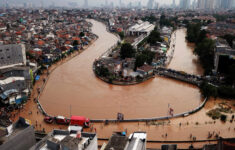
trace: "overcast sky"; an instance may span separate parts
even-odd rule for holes
[[[142,5],[146,5],[148,1],[149,0],[120,0],[123,2],[121,3],[129,4],[127,3],[132,2],[133,6],[136,2],[137,3],[140,1]],[[88,0],[89,5],[96,5],[105,4],[105,2],[106,0]],[[173,0],[155,0],[155,2],[157,2],[161,4],[171,4]],[[78,2],[79,4],[83,4],[84,2],[84,0],[59,0],[62,1],[67,1]],[[119,0],[107,0],[108,3],[109,3],[113,2],[114,4],[119,5]],[[179,0],[176,0],[176,2],[177,4]]]
[[[39,5],[43,4],[45,6],[51,5],[53,3],[58,6],[64,6],[68,4],[70,2],[76,2],[78,6],[82,7],[84,4],[84,0],[4,0],[0,0],[0,2],[2,1],[4,3],[6,1],[10,4],[17,4],[22,3],[20,4],[27,3],[34,3],[35,5]],[[140,1],[142,6],[146,6],[148,0],[121,0],[123,4],[124,3],[126,5],[130,2],[132,2],[132,5],[135,6]],[[91,6],[100,6],[102,4],[104,5],[106,0],[88,0],[88,5]],[[171,4],[173,0],[155,0],[153,1],[157,2],[162,5],[165,4]],[[109,5],[112,1],[113,2],[115,6],[119,6],[119,0],[107,0],[107,1]],[[177,5],[179,2],[179,0],[176,0]]]

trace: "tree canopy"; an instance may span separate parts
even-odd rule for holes
[[[135,56],[136,51],[135,50],[130,43],[125,43],[123,44],[122,44],[120,52],[120,55],[122,59],[129,58],[131,58]]]
[[[78,41],[76,40],[73,41],[73,46],[77,46],[78,45]]]
[[[195,49],[194,52],[196,54],[199,56],[199,59],[202,65],[205,70],[205,74],[209,74],[212,70],[214,66],[213,67],[214,61],[214,52],[215,42],[213,40],[205,38],[202,42],[197,44]]]
[[[200,86],[200,88],[201,92],[204,97],[209,97],[207,98],[211,97],[211,96],[216,98],[218,96],[218,92],[216,87],[205,82],[203,82]]]
[[[187,34],[186,39],[190,42],[197,43],[200,33],[201,25],[199,24],[188,24],[187,27]]]
[[[81,37],[85,36],[84,32],[80,32],[79,36]]]
[[[136,56],[135,67],[135,68],[140,67],[143,65],[145,64],[143,63],[149,63],[147,64],[151,65],[154,57],[155,53],[148,50],[144,50],[144,52],[143,50],[141,54],[140,52],[140,54]]]
[[[124,38],[124,32],[123,31],[118,33],[122,41]]]
[[[150,33],[150,34],[147,40],[147,42],[151,44],[152,45],[156,44],[157,41],[160,41],[158,42],[162,41],[161,36],[160,38],[160,33],[158,32],[156,28]]]

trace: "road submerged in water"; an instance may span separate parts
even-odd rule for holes
[[[110,123],[107,125],[103,123],[97,123],[91,124],[92,128],[85,129],[86,132],[94,132],[94,127],[99,138],[103,138],[105,139],[110,138],[113,132],[127,131],[127,135],[136,131],[143,131],[147,132],[147,139],[153,141],[190,141],[190,135],[195,136],[197,140],[208,140],[208,132],[214,132],[224,138],[229,138],[234,137],[235,129],[235,125],[228,120],[232,117],[235,113],[227,114],[228,122],[222,122],[219,120],[213,120],[205,114],[210,110],[217,107],[219,103],[228,103],[235,111],[235,100],[217,99],[210,99],[202,110],[186,117],[175,118],[168,120],[149,122],[128,122]],[[185,33],[185,29],[178,29],[176,35],[178,41],[176,47],[181,49],[176,48],[171,64],[167,67],[174,69],[179,69],[188,73],[201,74],[203,70],[198,66],[194,66],[198,64],[195,56],[192,56],[193,47],[187,44],[184,39]],[[31,99],[24,105],[24,109],[20,111],[16,111],[12,113],[13,114],[12,120],[16,121],[20,116],[30,120],[36,131],[37,130],[45,130],[46,132],[50,132],[54,129],[67,129],[67,126],[54,124],[48,124],[44,122],[44,116],[39,112],[37,104],[32,100],[37,94],[37,87],[41,87],[43,85],[43,81],[41,78],[36,84]],[[201,103],[200,94],[197,87],[173,80],[159,77],[154,78],[142,84],[143,91],[145,87],[152,86],[152,84],[163,84],[164,89],[168,87],[162,83],[167,83],[172,82],[171,87],[174,91],[174,85],[176,84],[193,89],[198,93],[198,97],[193,97],[187,101],[195,103]],[[46,110],[50,113],[54,111],[54,115],[65,115],[69,116],[69,106],[65,99],[57,105],[57,101],[51,103],[50,98],[42,104],[49,103]],[[122,88],[122,86],[113,86],[103,82],[96,78],[93,73],[91,67],[93,62],[89,61],[91,66],[88,65],[84,70],[89,71],[86,75],[92,76],[92,83],[94,80],[104,87],[112,89]],[[205,144],[211,144],[214,142],[207,142],[197,143],[191,142],[181,143],[177,143],[179,148],[187,149],[192,143],[196,148],[200,148]],[[99,44],[96,42],[89,47],[94,47],[98,48],[90,50],[89,54],[93,55],[94,51],[98,57],[101,52],[106,50],[100,49],[106,44]],[[161,148],[162,142],[153,142],[151,143],[147,143],[147,148]],[[181,53],[186,56],[191,54],[192,59],[189,58],[187,63],[180,63],[182,58],[178,57]],[[92,21],[94,25],[93,30],[105,27],[100,22]],[[72,59],[81,59],[85,61],[81,56],[88,56],[83,54],[89,49],[87,49]],[[101,109],[104,115],[103,117],[111,116],[111,118],[115,118],[116,114],[113,113],[114,117],[108,114],[112,112],[110,112]],[[98,116],[94,113],[100,113],[93,110],[89,113],[93,117]],[[107,34],[105,29],[101,31],[115,39],[116,37],[108,33]],[[73,83],[73,79],[68,79],[63,75],[67,82]],[[136,116],[141,114],[150,111],[144,109],[144,112],[138,112]],[[187,91],[178,90],[182,93],[177,94],[187,94]],[[73,108],[72,113],[74,113],[74,109],[79,109],[79,104],[77,104],[77,108],[71,107]],[[192,65],[198,69],[194,70],[188,66]],[[98,103],[90,102],[90,106],[94,106]],[[99,140],[99,145],[102,145],[105,141]],[[172,66],[174,61],[180,65]],[[109,101],[116,100],[116,97],[109,99]],[[184,108],[184,104],[176,104],[182,106],[179,108]],[[53,80],[53,77],[58,76],[58,75],[51,76],[50,79]],[[53,65],[51,69],[55,68],[58,65]],[[171,95],[172,91],[168,91],[167,94]],[[96,89],[98,93],[104,93],[99,91],[100,89]],[[62,64],[71,58],[59,63]],[[73,99],[80,97],[77,93],[75,95],[79,97],[75,97]],[[117,108],[122,103],[117,103]],[[56,111],[58,106],[62,107]],[[105,39],[109,42],[109,37]],[[64,108],[59,105],[64,104]],[[88,111],[92,107],[87,107]],[[190,106],[187,102],[186,107]],[[156,92],[155,88],[151,90]],[[64,95],[61,92],[59,96]],[[81,114],[72,114],[76,116]],[[145,102],[144,98],[141,103]],[[164,137],[167,132],[168,136]],[[141,85],[133,85],[135,87]],[[154,100],[158,101],[158,97]],[[161,108],[160,104],[157,108]],[[62,108],[64,112],[60,112]],[[167,113],[163,113],[164,117]],[[156,116],[159,114],[151,114]],[[177,53],[179,49],[181,52]],[[183,109],[178,112],[184,111]],[[55,85],[53,88],[57,88]],[[153,109],[149,112],[153,112]],[[211,138],[215,140],[215,137]],[[108,48],[109,45],[105,46]],[[185,49],[179,48],[184,47]],[[49,110],[53,109],[53,111]]]
[[[168,109],[168,103],[173,108],[175,114],[191,110],[199,106],[202,101],[199,89],[195,86],[170,79],[159,77],[158,76],[143,83],[129,86],[120,86],[108,84],[95,77],[95,76],[92,70],[92,65],[95,59],[96,59],[109,48],[117,42],[118,38],[114,35],[106,31],[105,25],[97,21],[91,20],[93,26],[91,31],[100,37],[88,48],[85,51],[68,62],[58,67],[55,71],[51,73],[49,80],[41,96],[40,101],[47,113],[54,116],[61,115],[69,117],[71,111],[71,115],[80,115],[88,117],[92,119],[115,119],[118,112],[120,112],[124,114],[125,119],[144,118],[148,118],[166,116]],[[180,29],[176,31],[176,47],[174,56],[169,66],[177,70],[177,62],[181,70],[186,72],[195,70],[197,64],[191,60],[195,59],[192,53],[192,47],[187,46],[187,42],[185,40],[185,29]],[[201,70],[196,70],[195,74],[201,74]],[[188,61],[182,64],[182,58],[184,58]],[[178,59],[182,54],[183,56]]]

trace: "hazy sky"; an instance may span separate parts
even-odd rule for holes
[[[140,1],[142,5],[146,5],[148,1],[149,0],[120,0],[123,2],[121,3],[129,4],[127,3],[132,2],[133,6],[136,2],[137,3]],[[104,4],[106,0],[88,0],[89,5],[97,5]],[[171,4],[173,0],[155,0],[155,2],[157,2],[161,4]],[[84,0],[60,0],[63,1],[70,1],[77,2],[81,4],[85,3],[84,2]],[[114,2],[112,3],[119,5],[119,0],[107,0],[108,3]],[[177,4],[179,0],[176,0],[176,2]]]
[[[68,4],[68,2],[75,2],[79,5],[77,6],[83,6],[84,4],[84,0],[0,0],[0,2],[3,1],[1,2],[7,1],[10,5],[10,3],[14,4],[21,3],[21,4],[26,2],[27,3],[33,3],[37,5],[39,5],[43,4],[45,6],[51,5],[53,2],[55,5],[64,6]],[[148,0],[120,0],[123,2],[121,3],[129,4],[127,3],[132,2],[132,5],[135,6],[140,1],[143,7],[144,6],[147,4]],[[102,4],[104,5],[106,0],[88,0],[89,7],[90,6],[100,6]],[[173,0],[155,0],[155,2],[157,2],[162,5],[165,4],[171,4]],[[119,0],[107,0],[107,1],[109,5],[112,1],[116,6],[118,5],[119,7]],[[176,0],[176,3],[179,3],[179,0]]]

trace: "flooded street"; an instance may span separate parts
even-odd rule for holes
[[[175,51],[172,59],[171,62],[168,67],[169,68],[180,71],[184,71],[184,72],[192,74],[203,75],[203,69],[200,64],[197,58],[198,57],[193,54],[194,47],[193,44],[188,44],[185,38],[186,34],[186,29],[177,29],[176,32]]]
[[[175,110],[175,114],[193,109],[201,103],[200,93],[198,88],[178,81],[160,77],[153,78],[141,84],[130,86],[118,86],[110,85],[96,78],[93,73],[92,68],[92,62],[116,42],[117,38],[113,35],[107,32],[104,25],[96,21],[92,21],[93,25],[93,32],[99,36],[99,39],[92,45],[84,51],[72,59],[69,59],[60,65],[54,65],[51,69],[58,67],[51,75],[40,100],[45,110],[52,115],[63,115],[69,117],[71,105],[71,115],[83,115],[93,119],[112,119],[116,118],[116,113],[121,112],[125,114],[125,119],[130,118],[153,117],[166,116],[168,104]],[[214,132],[225,138],[229,138],[234,137],[235,130],[234,121],[232,124],[229,120],[234,113],[228,114],[228,121],[222,122],[219,120],[213,120],[205,113],[214,108],[220,103],[228,103],[235,111],[235,100],[218,99],[210,99],[202,109],[198,112],[189,116],[151,122],[116,122],[107,124],[103,123],[92,123],[90,128],[84,130],[87,132],[94,132],[94,127],[99,138],[106,139],[110,138],[113,132],[120,131],[127,131],[127,135],[136,131],[143,131],[147,132],[148,141],[156,141],[147,143],[147,148],[160,148],[162,144],[161,141],[186,141],[191,140],[190,135],[194,136],[199,140],[208,140],[208,132]],[[43,83],[42,79],[37,82],[31,99],[25,106],[24,110],[14,113],[17,116],[12,119],[15,120],[20,116],[29,119],[37,130],[45,129],[47,133],[56,128],[66,129],[67,126],[52,124],[48,124],[43,121],[44,116],[39,112],[37,104],[32,100],[36,95],[36,91],[37,87],[41,87]],[[186,58],[187,53],[192,53],[186,49],[176,49],[181,46],[185,47],[188,43],[183,43],[185,34],[184,28],[176,31],[176,37],[182,39],[177,41],[183,42],[178,46],[176,45],[175,53],[169,68],[178,69],[174,67],[179,67],[186,72],[198,74],[202,74],[200,66],[197,71],[194,70],[197,64],[192,61],[189,65],[189,59],[185,58],[188,63],[185,67],[181,66],[183,61],[174,56],[181,54],[177,52],[181,50]],[[192,142],[187,143],[179,142],[177,148],[188,148]],[[215,142],[204,142],[194,143],[193,141],[193,145],[198,148],[206,144]],[[108,140],[99,140],[99,146]],[[177,62],[179,66],[171,64]],[[193,65],[194,69],[189,68]],[[189,55],[193,58],[196,56]],[[164,137],[167,132],[168,136]],[[28,113],[32,111],[31,115]]]
[[[47,112],[52,115],[63,115],[68,117],[70,114],[75,115],[82,115],[94,119],[115,119],[118,112],[124,113],[125,119],[138,118],[146,118],[163,116],[167,116],[168,104],[173,108],[175,114],[191,110],[198,106],[202,101],[199,90],[197,87],[170,79],[160,77],[156,77],[143,83],[131,86],[122,86],[110,85],[96,78],[92,70],[92,62],[104,52],[118,41],[117,37],[106,31],[106,27],[101,23],[92,20],[93,25],[92,32],[99,36],[98,40],[82,53],[66,63],[60,66],[52,73],[40,99],[41,104]],[[169,68],[171,68],[194,73],[201,74],[202,70],[198,69],[194,61],[188,61],[195,57],[187,52],[188,51],[185,39],[185,31],[181,29],[176,32],[176,46],[175,53]]]

